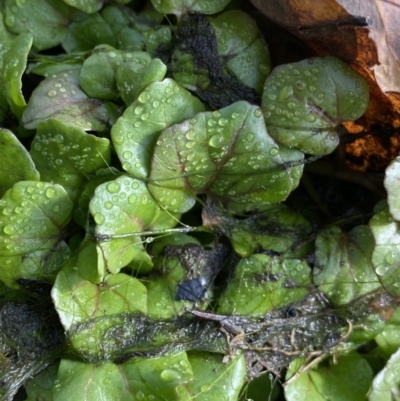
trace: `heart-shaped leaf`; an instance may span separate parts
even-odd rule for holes
[[[220,301],[218,313],[229,315],[234,313],[242,315],[261,315],[302,299],[310,292],[308,287],[311,283],[310,267],[306,263],[296,259],[288,259],[284,260],[261,254],[255,254],[250,257],[241,260],[235,267],[234,276],[229,283],[221,301]]]
[[[101,168],[107,167],[110,161],[110,143],[108,139],[104,138],[99,138],[93,135],[88,134],[81,129],[69,126],[60,121],[54,119],[50,119],[39,124],[32,146],[30,153],[41,175],[42,180],[54,182],[61,184],[66,189],[73,200],[76,200],[84,184],[90,175],[95,175],[96,171]]]
[[[297,165],[302,162],[304,156],[301,152],[277,145],[267,132],[260,108],[241,101],[218,111],[201,113],[191,119],[175,125],[163,131],[158,138],[153,156],[150,177],[149,189],[157,201],[168,210],[181,213],[190,209],[194,203],[196,194],[207,194],[232,211],[240,212],[261,209],[270,203],[283,201],[298,184],[303,165]],[[297,166],[290,165],[293,161]]]
[[[145,265],[152,264],[150,258],[145,251],[140,236],[134,234],[149,230],[160,230],[173,227],[177,222],[177,217],[163,210],[155,201],[143,182],[127,176],[121,176],[115,180],[98,186],[90,203],[90,210],[96,222],[96,237],[100,240],[98,245],[99,259],[109,271],[115,273],[134,259],[140,257]]]
[[[72,212],[72,202],[64,189],[60,185],[41,182],[29,181],[19,181],[12,189],[8,190],[0,201],[0,207],[2,218],[0,222],[0,255],[2,268],[0,272],[1,279],[12,287],[16,287],[15,278],[23,277],[51,278],[52,272],[57,269],[65,256],[65,244],[60,243],[59,237],[64,226],[69,222]]]
[[[39,173],[36,169],[34,164],[29,154],[25,148],[13,134],[11,131],[4,129],[0,129],[0,153],[2,156],[0,159],[0,169],[1,173],[0,178],[0,196],[2,196],[6,190],[10,189],[15,184],[19,181],[39,181]]]
[[[330,301],[336,306],[346,304],[381,287],[381,285],[376,275],[371,262],[372,252],[374,248],[374,239],[368,226],[357,226],[348,233],[343,232],[337,227],[332,227],[324,230],[319,233],[316,240],[315,262],[313,273],[315,283],[321,291],[325,293]]]
[[[109,115],[107,110],[102,103],[97,100],[89,98],[79,87],[79,70],[67,70],[51,76],[42,81],[32,94],[27,107],[22,117],[22,121],[26,129],[35,129],[40,123],[52,118],[60,121],[72,127],[85,130],[103,131],[109,119]]]
[[[385,209],[374,215],[370,221],[369,225],[375,241],[375,246],[372,255],[372,263],[376,273],[382,285],[392,296],[400,296],[400,223],[393,219],[388,208]]]
[[[82,279],[77,270],[72,267],[68,266],[61,271],[58,275],[52,290],[52,297],[61,321],[65,330],[67,330],[74,324],[93,318],[108,315],[120,314],[124,312],[147,312],[147,294],[145,286],[134,278],[124,274],[109,275],[105,278],[104,282],[99,285],[94,284],[86,280]]]
[[[331,153],[339,143],[338,129],[341,122],[359,118],[365,112],[368,102],[369,87],[365,79],[342,61],[332,56],[321,58],[311,58],[299,62],[279,66],[275,68],[265,81],[262,105],[268,130],[271,136],[279,143],[292,147],[296,147],[304,153],[316,155],[323,155]]]
[[[129,106],[113,127],[111,133],[114,145],[123,168],[131,175],[138,178],[148,178],[151,157],[155,143],[159,134],[163,129],[192,117],[197,113],[204,110],[202,103],[170,78],[163,81],[150,84],[139,96],[137,100]]]

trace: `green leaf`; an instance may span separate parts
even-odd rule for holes
[[[101,15],[105,22],[108,23],[110,29],[113,33],[113,37],[116,42],[116,48],[123,49],[129,51],[138,51],[144,49],[144,40],[141,27],[145,30],[150,29],[154,24],[139,17],[134,12],[133,14],[132,9],[116,5],[111,5],[106,7],[101,11]],[[123,4],[121,0],[117,2]],[[128,0],[124,0],[125,4]]]
[[[163,81],[151,83],[139,96],[137,100],[130,105],[112,128],[111,133],[113,143],[124,170],[134,177],[141,178],[148,177],[153,148],[159,134],[163,129],[193,116],[197,113],[204,110],[202,103],[170,78]]]
[[[4,11],[6,24],[9,31],[16,33],[30,33],[33,37],[33,45],[38,51],[55,47],[61,43],[67,31],[68,15],[71,9],[62,2],[54,2],[46,0],[5,0],[5,7]]]
[[[177,222],[177,217],[163,210],[155,201],[143,182],[127,176],[122,176],[112,181],[98,186],[90,203],[90,210],[96,223],[96,236],[100,241],[98,245],[99,263],[104,265],[110,272],[115,273],[125,266],[135,258],[140,258],[147,265],[152,265],[151,259],[144,250],[140,236],[134,234],[149,230],[160,230],[173,227]]]
[[[365,79],[342,61],[332,56],[321,58],[312,58],[298,62],[279,66],[275,68],[265,81],[262,105],[269,134],[279,143],[292,147],[296,147],[304,153],[316,155],[323,155],[331,153],[339,143],[339,137],[338,130],[341,122],[359,118],[366,110],[368,99],[369,88]]]
[[[171,32],[171,28],[168,26],[160,26],[153,29],[147,29],[142,32],[145,44],[146,51],[153,55],[157,55],[159,49],[168,48],[170,47],[171,37],[172,36]]]
[[[386,169],[385,174],[384,184],[387,194],[388,207],[392,216],[396,221],[400,221],[400,157],[393,159]]]
[[[5,96],[12,111],[16,117],[20,120],[23,112],[27,106],[22,91],[22,83],[21,78],[26,68],[28,55],[32,45],[32,35],[27,33],[26,34],[22,34],[15,39],[11,47],[3,56],[3,64],[1,74],[2,85],[4,85],[5,91]]]
[[[220,228],[230,239],[235,252],[242,257],[249,257],[258,249],[268,250],[280,253],[285,253],[289,252],[312,234],[312,226],[306,219],[283,204],[273,204],[266,207],[264,213],[257,213],[246,219],[237,219],[223,215]]]
[[[179,391],[182,395],[182,400],[211,401],[236,401],[238,398],[245,381],[246,368],[243,355],[238,357],[228,363],[222,363],[222,356],[203,353],[189,353],[189,361],[193,371],[194,380],[185,385],[180,386]]]
[[[293,381],[285,386],[284,390],[286,399],[291,400],[306,401],[325,401],[327,398],[332,401],[364,401],[369,388],[373,372],[366,360],[357,354],[352,354],[339,357],[336,364],[331,358],[328,363],[320,366],[307,372],[303,372]],[[299,366],[299,359],[290,365],[287,375],[287,379],[291,377],[296,371]]]
[[[63,0],[65,3],[82,11],[88,14],[91,14],[96,12],[100,10],[104,4],[104,0]]]
[[[33,141],[30,153],[41,175],[42,180],[54,182],[61,184],[67,191],[73,200],[76,200],[84,184],[90,175],[94,175],[98,169],[108,166],[110,162],[110,143],[108,139],[104,138],[100,138],[86,133],[81,129],[71,127],[57,120],[50,119],[38,125],[37,132]]]
[[[230,2],[230,0],[204,0],[200,1],[194,0],[151,0],[154,7],[159,13],[166,14],[174,14],[178,16],[178,17],[188,13],[213,14],[218,12],[224,9]]]
[[[117,50],[107,45],[95,47],[92,55],[85,60],[80,75],[80,85],[87,95],[93,98],[104,99],[114,99],[118,98],[117,85],[116,87],[115,73],[116,69],[119,65],[132,58],[132,54]],[[128,53],[130,57],[128,59]]]
[[[397,307],[390,319],[386,323],[381,333],[380,333],[374,338],[379,347],[379,349],[383,351],[385,355],[389,356],[397,351],[400,347],[400,332],[399,328],[400,322],[400,308]]]
[[[109,119],[109,113],[103,104],[97,100],[90,99],[79,87],[79,70],[67,70],[51,76],[43,80],[34,91],[31,96],[27,107],[22,117],[22,122],[27,129],[36,129],[40,123],[52,118],[60,121],[72,127],[84,130],[105,131],[105,125]]]
[[[191,380],[193,376],[188,359],[185,353],[175,354],[175,355],[156,358],[139,358],[120,365],[111,363],[91,364],[65,359],[61,360],[58,376],[58,381],[55,387],[54,396],[54,401],[70,401],[72,397],[79,399],[85,394],[85,401],[99,401],[112,401],[119,400],[124,401],[133,400],[172,401],[180,399],[177,391],[177,387]]]
[[[76,16],[75,20],[69,24],[67,33],[62,43],[63,47],[67,53],[74,53],[91,51],[95,46],[107,44],[115,48],[117,45],[113,32],[110,26],[99,13],[89,15],[81,13]]]
[[[372,252],[374,248],[374,239],[368,226],[357,226],[347,234],[337,227],[331,227],[321,231],[318,235],[316,241],[315,261],[313,273],[314,277],[314,282],[318,287],[320,291],[324,292],[332,303],[337,306],[347,304],[360,297],[381,287],[381,285],[376,275],[371,262]]]
[[[193,206],[196,194],[206,194],[220,202],[229,210],[239,212],[265,208],[270,202],[282,202],[298,184],[302,171],[303,165],[291,166],[291,161],[302,162],[304,155],[298,151],[289,149],[283,146],[279,147],[267,133],[261,111],[258,107],[242,101],[217,111],[200,113],[193,118],[164,130],[158,138],[152,161],[149,189],[157,201],[168,210],[183,213]]]
[[[178,389],[183,385],[193,380],[193,374],[191,365],[185,352],[154,358],[142,358],[124,363],[122,368],[130,384],[129,388],[134,395],[136,400],[169,401],[181,400]]]
[[[26,387],[27,397],[25,401],[53,401],[53,388],[57,375],[58,367],[57,363],[51,365],[42,372],[37,375],[36,377],[29,381]]]
[[[11,131],[4,129],[0,129],[0,153],[2,156],[0,160],[0,196],[3,196],[6,190],[10,189],[13,185],[20,181],[39,181],[40,177],[29,154],[25,148],[14,135]]]
[[[81,278],[77,269],[66,266],[58,275],[52,290],[52,298],[64,329],[68,330],[72,325],[92,318],[120,314],[124,312],[147,312],[147,294],[146,289],[142,283],[138,280],[122,273],[106,276],[104,282],[99,285],[94,284]],[[79,348],[85,345],[77,343],[73,345]]]
[[[375,240],[375,246],[372,255],[372,263],[379,280],[387,292],[394,296],[400,296],[400,224],[393,219],[388,208],[387,208],[374,215],[369,223],[370,228]]]
[[[211,20],[211,24],[214,29],[217,41],[218,49],[218,53],[220,57],[227,60],[224,67],[227,72],[236,76],[240,82],[247,86],[255,89],[258,94],[261,94],[265,80],[271,70],[269,54],[268,48],[259,30],[255,21],[247,14],[238,10],[232,10],[222,14]]]
[[[230,281],[219,303],[218,313],[228,315],[232,314],[249,315],[262,315],[279,308],[302,299],[309,293],[308,287],[311,283],[311,271],[307,263],[296,259],[284,259],[272,257],[262,254],[255,254],[250,257],[241,260],[235,267],[234,276]]]
[[[255,22],[249,17],[237,12],[229,12],[227,16],[223,14],[215,20],[211,21],[202,14],[190,14],[185,16],[179,25],[174,37],[171,65],[174,79],[185,88],[195,92],[200,99],[209,104],[212,109],[222,108],[238,101],[245,100],[254,104],[259,104],[261,100],[257,91],[261,93],[262,85],[269,68],[269,61],[268,50],[258,30]],[[222,37],[215,36],[222,32]],[[256,85],[256,88],[247,84]],[[258,57],[254,58],[256,52]],[[237,45],[237,48],[230,48]]]
[[[7,191],[0,202],[0,207],[2,218],[0,222],[0,258],[1,262],[0,279],[12,288],[16,286],[15,279],[19,277],[32,278],[48,278],[60,265],[65,257],[65,246],[59,239],[60,233],[70,220],[73,205],[65,190],[60,185],[33,181],[22,181],[15,184],[13,188]]]
[[[144,90],[146,86],[154,82],[161,81],[163,80],[167,71],[167,66],[159,59],[151,59],[147,52],[134,52],[132,61],[126,62],[122,64],[117,68],[116,75],[116,83],[121,97],[127,106],[131,105],[136,100],[140,93]]]
[[[400,381],[398,373],[400,368],[400,348],[392,355],[386,365],[375,377],[372,383],[372,388],[368,395],[368,401],[398,401],[400,398],[400,394],[399,389],[400,385]]]

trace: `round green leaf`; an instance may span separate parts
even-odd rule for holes
[[[374,247],[374,239],[368,226],[357,226],[347,234],[343,232],[337,227],[331,227],[324,230],[319,233],[316,240],[315,262],[313,271],[314,281],[320,291],[324,292],[332,303],[337,306],[346,304],[381,287],[381,285],[376,275],[371,262],[371,258]]]
[[[261,209],[270,203],[283,201],[298,184],[303,166],[297,164],[303,160],[303,154],[296,150],[289,149],[284,146],[279,147],[267,133],[260,108],[241,101],[218,111],[201,113],[192,118],[164,130],[158,138],[152,161],[149,189],[157,201],[168,210],[181,213],[190,209],[194,203],[195,194],[206,194],[219,201],[229,210],[240,212]],[[292,160],[297,166],[291,166]]]
[[[99,286],[81,278],[76,269],[68,267],[63,269],[58,275],[52,290],[52,297],[63,327],[67,330],[74,324],[93,318],[103,316],[120,314],[124,312],[147,312],[147,294],[145,286],[134,278],[121,273],[114,275],[107,275],[104,281]],[[79,348],[80,344],[74,344]]]
[[[2,83],[5,89],[5,96],[12,111],[17,118],[21,119],[22,114],[26,107],[26,103],[22,91],[22,85],[21,78],[26,68],[28,55],[32,45],[32,35],[27,33],[26,34],[22,34],[16,38],[8,51],[3,56],[3,65],[1,73]]]
[[[386,365],[375,377],[372,383],[372,388],[368,396],[368,401],[389,401],[398,400],[400,396],[399,392],[400,382],[398,373],[400,368],[400,348],[390,358]]]
[[[70,10],[68,6],[63,2],[54,2],[43,0],[5,0],[5,20],[8,30],[15,33],[25,33],[29,32],[33,37],[33,46],[38,50],[48,49],[59,45],[62,41],[67,31],[68,17]]]
[[[159,59],[151,59],[147,52],[135,52],[131,61],[123,63],[117,68],[116,75],[116,83],[121,97],[127,106],[133,103],[137,98],[140,93],[144,90],[146,86],[154,82],[163,80],[167,71],[166,65]]]
[[[99,13],[88,15],[82,13],[77,20],[69,24],[67,33],[62,43],[63,47],[67,53],[88,52],[98,45],[102,45],[106,44],[113,47],[117,47],[116,39],[110,26]]]
[[[179,389],[191,382],[194,378],[190,362],[185,352],[181,352],[173,355],[154,358],[142,358],[124,363],[122,366],[123,371],[130,383],[129,387],[137,399],[157,401],[175,401],[182,400]]]
[[[211,24],[214,29],[218,47],[218,53],[220,57],[227,60],[225,67],[226,71],[236,76],[240,82],[254,89],[261,95],[265,80],[271,69],[270,65],[269,50],[259,30],[255,21],[247,14],[238,10],[233,10],[224,13],[217,17],[211,20]]]
[[[84,184],[87,180],[89,175],[94,175],[98,169],[107,167],[110,161],[110,143],[108,139],[104,138],[100,138],[86,133],[81,129],[71,127],[57,120],[50,119],[38,125],[37,132],[33,141],[30,153],[40,173],[43,180],[55,182],[63,185],[73,200],[76,200]]]
[[[312,58],[298,62],[279,66],[275,68],[265,81],[262,105],[268,130],[271,136],[279,143],[292,147],[296,147],[306,154],[323,155],[331,153],[339,143],[338,126],[344,121],[357,119],[365,112],[368,102],[369,87],[365,79],[342,61],[332,56],[321,58]]]
[[[367,361],[358,354],[350,354],[352,355],[341,356],[337,361],[329,360],[329,365],[322,365],[315,369],[302,372],[296,379],[285,386],[284,391],[287,400],[308,401],[324,401],[328,399],[331,401],[365,401],[367,392],[368,392],[372,378],[373,372]],[[287,375],[287,379],[294,375],[301,364],[301,360],[297,360],[290,365]]]
[[[64,0],[64,2],[71,6],[76,8],[88,14],[91,14],[96,12],[100,10],[104,4],[104,0]]]
[[[245,381],[246,367],[243,355],[239,356],[227,363],[222,362],[222,356],[203,353],[189,353],[189,361],[193,371],[194,376],[194,380],[181,387],[180,392],[183,396],[182,399],[190,399],[194,398],[197,401],[204,401],[208,400],[217,401],[237,401]]]
[[[154,7],[159,13],[166,14],[174,14],[178,16],[189,13],[212,14],[216,13],[222,10],[229,4],[230,0],[204,0],[200,1],[194,0],[151,0]]]
[[[393,296],[400,296],[400,223],[393,219],[388,208],[385,209],[374,215],[370,221],[369,225],[375,240],[375,247],[372,254],[372,263],[376,273],[383,287]]]
[[[11,131],[4,129],[0,129],[0,153],[2,156],[0,159],[0,196],[2,196],[6,190],[10,189],[15,184],[19,181],[39,181],[39,173],[36,169],[31,157],[25,148],[14,135]]]
[[[312,232],[312,226],[306,219],[283,204],[272,204],[265,208],[265,212],[256,214],[246,219],[236,219],[228,216],[224,216],[221,228],[225,234],[230,238],[234,250],[242,257],[249,257],[258,249],[268,250],[277,252],[281,254],[289,251],[294,247],[306,239]]]
[[[123,168],[134,177],[143,178],[148,177],[150,164],[154,145],[161,130],[191,117],[197,113],[204,110],[202,103],[170,78],[163,81],[151,83],[139,96],[137,100],[129,106],[113,127],[111,133],[114,145]]]
[[[2,216],[0,223],[0,255],[2,268],[0,272],[0,278],[10,286],[16,286],[15,279],[19,277],[46,278],[59,267],[65,256],[65,249],[62,249],[63,245],[58,245],[60,232],[70,220],[73,204],[66,192],[60,185],[31,181],[19,181],[12,189],[8,190],[0,201],[0,212]]]
[[[395,220],[400,221],[400,157],[398,157],[393,160],[386,169],[385,174],[384,185],[387,193],[388,199],[387,198],[389,209],[391,214]]]
[[[52,118],[60,121],[72,127],[88,131],[88,130],[101,131],[105,130],[105,124],[109,119],[109,113],[102,103],[97,100],[90,99],[79,87],[79,70],[68,70],[53,75],[42,81],[32,94],[27,107],[22,117],[22,122],[27,129],[35,129],[42,122]]]
[[[115,180],[98,186],[90,203],[90,210],[96,223],[96,236],[99,241],[99,257],[109,271],[115,273],[134,259],[139,257],[143,258],[143,263],[151,265],[151,261],[145,252],[140,236],[134,234],[149,230],[160,230],[173,227],[177,222],[177,217],[165,211],[156,203],[143,182],[127,176],[121,176]]]
[[[279,258],[275,258],[262,254],[255,254],[250,257],[241,260],[235,267],[234,276],[230,281],[219,304],[218,313],[228,315],[235,313],[241,315],[262,315],[279,308],[302,299],[308,294],[309,290],[308,286],[311,284],[310,268],[307,263],[294,259],[289,259],[283,260]]]

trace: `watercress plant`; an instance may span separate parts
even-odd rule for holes
[[[400,342],[389,335],[397,326],[396,313],[389,325],[385,323],[397,305],[399,265],[398,159],[388,167],[385,182],[389,201],[377,204],[370,223],[345,229],[313,219],[299,199],[284,203],[298,186],[306,164],[333,152],[340,142],[341,122],[360,118],[368,104],[368,83],[343,61],[333,57],[316,57],[272,68],[267,45],[253,19],[228,0],[188,1],[154,0],[141,4],[128,0],[109,2],[98,0],[5,0],[0,6],[0,195],[0,278],[1,282],[0,341],[1,398],[11,401],[21,386],[26,386],[26,400],[66,401],[72,398],[92,400],[239,400],[257,389],[258,381],[248,387],[248,381],[267,371],[290,380],[283,391],[287,400],[328,397],[333,400],[363,400],[371,385],[370,399],[391,399],[386,379],[400,364],[395,353],[374,380],[372,366],[356,349],[374,338],[386,360]],[[358,385],[349,389],[344,383],[350,380]]]

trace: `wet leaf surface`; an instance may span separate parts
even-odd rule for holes
[[[0,154],[2,154],[0,161],[0,169],[3,173],[0,179],[0,195],[4,195],[4,193],[20,180],[27,181],[39,181],[39,173],[36,169],[34,164],[29,154],[11,131],[4,129],[0,129]]]
[[[339,144],[338,128],[342,121],[358,119],[365,111],[368,101],[368,87],[367,82],[350,68],[347,64],[336,58],[330,56],[323,58],[313,58],[275,68],[265,81],[262,107],[265,114],[268,132],[279,143],[289,146],[294,146],[305,153],[316,155],[323,155],[331,153]]]
[[[56,119],[70,126],[87,131],[96,130],[103,131],[109,118],[107,110],[102,103],[94,99],[89,98],[79,87],[79,70],[68,70],[51,76],[45,79],[35,90],[32,95],[22,118],[22,122],[25,128],[30,129],[37,128],[40,123],[51,119]]]
[[[173,212],[184,212],[190,209],[194,203],[195,194],[207,194],[223,203],[225,207],[235,211],[245,211],[259,209],[271,202],[279,202],[285,199],[298,184],[298,179],[301,175],[302,165],[290,168],[290,162],[302,162],[303,154],[295,150],[289,149],[284,146],[278,146],[267,133],[260,108],[245,102],[239,102],[218,111],[201,113],[190,119],[164,130],[158,138],[152,162],[149,189],[157,201],[164,207]],[[247,178],[242,180],[243,172],[247,172]],[[196,147],[196,154],[191,150]],[[287,169],[283,163],[288,163]]]

